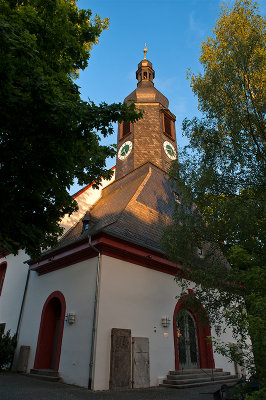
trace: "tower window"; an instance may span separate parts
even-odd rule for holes
[[[131,132],[131,123],[128,121],[123,121],[120,126],[120,139],[121,139],[130,134]]]
[[[175,134],[174,131],[174,125],[175,117],[169,110],[163,109],[162,108],[163,120],[163,133],[172,139],[174,139]]]
[[[144,78],[146,81],[147,77],[147,72],[144,72]]]
[[[173,136],[172,133],[172,125],[173,121],[172,120],[168,115],[164,114],[164,133],[171,137]]]

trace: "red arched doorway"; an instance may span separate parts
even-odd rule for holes
[[[35,359],[34,368],[39,369],[47,369],[58,370],[61,350],[61,346],[63,333],[65,312],[66,306],[65,299],[62,293],[58,291],[51,294],[47,299],[44,305],[41,318],[38,340]]]
[[[175,366],[176,370],[183,368],[215,368],[211,341],[207,338],[211,336],[210,324],[206,322],[202,323],[196,309],[201,308],[201,314],[202,310],[206,313],[203,307],[199,302],[197,306],[192,307],[186,305],[186,299],[193,293],[191,292],[179,300],[175,308],[173,322],[175,353]],[[177,336],[185,336],[183,340],[187,341],[191,347],[191,358],[190,362],[184,362],[184,358],[186,361],[186,349],[180,346],[180,338]],[[180,314],[182,318],[178,318]]]

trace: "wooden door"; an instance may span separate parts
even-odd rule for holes
[[[48,298],[44,304],[41,319],[34,365],[34,368],[39,369],[49,369],[58,370],[59,365],[64,324],[65,309],[66,307],[64,296],[61,292],[57,291],[52,293]]]

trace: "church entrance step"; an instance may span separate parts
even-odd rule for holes
[[[179,382],[183,381],[200,380],[198,381],[205,380],[217,380],[230,378],[233,377],[229,374],[231,373],[225,373],[221,374],[220,372],[220,375],[216,374],[210,375],[194,374],[188,375],[179,376],[171,375],[167,375],[167,379],[168,381]]]
[[[32,369],[30,370],[30,374],[28,374],[28,376],[34,378],[48,381],[52,382],[56,382],[61,380],[59,373],[57,371],[50,369]]]
[[[166,387],[179,388],[187,388],[208,385],[212,384],[233,383],[237,383],[238,379],[237,375],[232,375],[228,372],[225,372],[221,369],[194,369],[192,370],[170,371],[166,378],[160,386]]]
[[[196,387],[212,385],[217,385],[221,384],[221,382],[221,381],[209,381],[211,382],[207,382],[184,384],[179,385],[169,384],[163,384],[165,383],[158,385],[161,387],[165,387],[179,389],[191,388]],[[231,380],[226,380],[222,381],[222,383],[225,384],[234,384],[238,382],[240,380],[238,379],[229,379]]]
[[[171,371],[169,371],[169,374],[174,375],[194,374],[196,373],[199,374],[210,374],[216,372],[222,372],[224,373],[222,368],[216,368],[212,369],[210,368],[206,368],[204,369],[186,369]]]

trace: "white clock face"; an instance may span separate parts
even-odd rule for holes
[[[171,160],[175,160],[176,158],[176,152],[173,146],[170,142],[166,141],[163,144],[164,149],[166,154]]]
[[[125,160],[123,159],[127,158],[131,151],[133,146],[131,141],[126,141],[120,148],[118,152],[118,158],[121,160]]]

